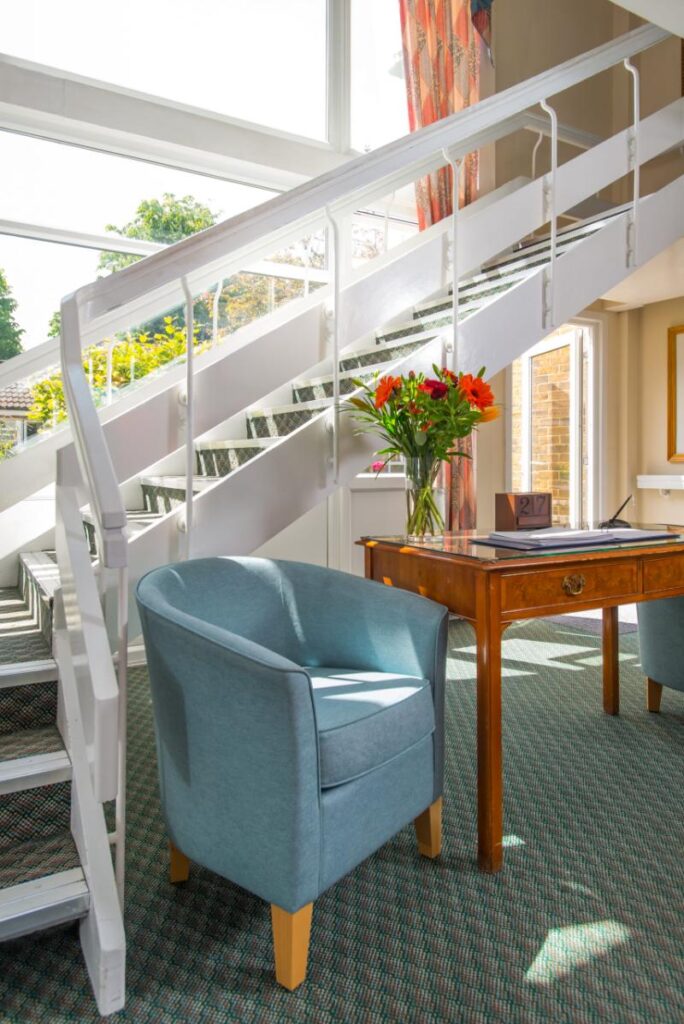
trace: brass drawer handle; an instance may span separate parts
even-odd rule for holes
[[[585,577],[581,574],[572,574],[564,577],[561,584],[563,592],[568,596],[577,596],[581,594],[584,588],[586,582]]]

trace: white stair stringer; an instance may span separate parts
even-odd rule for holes
[[[195,407],[198,418],[197,433],[203,433],[291,378],[304,374],[329,353],[326,347],[325,303],[331,301],[328,285],[239,330],[220,346],[198,358],[195,379]],[[446,283],[446,250],[450,226],[445,219],[355,271],[344,287],[340,334],[342,349],[412,306],[423,303]],[[118,480],[129,479],[184,443],[177,413],[178,392],[184,382],[185,366],[177,366],[147,381],[99,413]],[[545,181],[541,176],[494,201],[488,195],[461,211],[457,241],[459,266],[462,274],[470,274],[538,228]],[[558,214],[575,206],[589,194],[605,187],[629,172],[629,130],[622,131],[557,168],[556,203]],[[67,427],[0,464],[0,512],[53,481],[55,452],[72,441]],[[641,161],[649,160],[680,143],[684,136],[684,97],[641,120],[639,141]],[[134,433],[139,443],[130,446],[130,434]],[[255,380],[254,367],[259,366],[259,379]]]
[[[459,332],[459,359],[465,368],[486,365],[488,374],[497,373],[534,344],[580,312],[638,268],[626,265],[628,213],[611,218],[603,228],[571,247],[555,265],[553,319],[545,325],[542,316],[545,268],[540,269],[464,322]],[[663,188],[639,201],[638,266],[642,265],[684,235],[684,175]]]
[[[82,871],[89,894],[87,912],[80,924],[80,939],[86,965],[99,1011],[104,1016],[123,1008],[125,998],[125,979],[126,945],[121,904],[116,886],[109,842],[102,805],[95,797],[82,725],[78,686],[70,650],[70,641],[66,627],[62,591],[56,595],[55,650],[60,670],[60,682],[64,703],[67,735],[72,764],[72,808],[71,823],[73,839],[80,858]]]
[[[349,481],[367,466],[377,445],[375,434],[356,434],[358,425],[348,413],[340,411],[340,437],[339,478],[334,481],[331,460],[331,433],[333,409],[329,405],[321,414],[285,436],[256,457],[196,496],[193,505],[192,557],[220,554],[248,554],[333,493],[340,485]],[[129,571],[132,592],[140,578],[151,568],[181,558],[184,539],[178,528],[182,509],[171,513],[129,542]],[[424,347],[389,365],[387,370],[398,374],[412,369],[430,371],[432,364],[443,360],[443,338],[434,336]],[[139,630],[136,604],[131,593],[129,626],[132,636]]]
[[[254,550],[357,474],[369,463],[376,444],[374,435],[355,436],[352,416],[340,412],[340,469],[338,481],[333,481],[329,458],[331,410],[296,429],[245,465],[204,490],[194,499],[192,557],[214,554],[246,554]],[[611,218],[604,227],[569,248],[556,262],[554,292],[555,318],[543,324],[542,300],[547,264],[466,319],[459,329],[459,363],[468,368],[485,364],[490,375],[499,371],[634,270],[625,262],[629,211]],[[645,262],[684,234],[684,176],[639,202],[639,263]],[[178,513],[171,513],[132,540],[129,547],[132,584],[152,567],[183,557]],[[442,337],[438,337],[386,368],[394,373],[442,361]],[[442,327],[439,332],[443,336],[451,329]]]

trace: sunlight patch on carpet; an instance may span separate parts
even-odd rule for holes
[[[572,971],[589,963],[593,960],[628,942],[631,936],[630,930],[618,922],[611,920],[605,920],[585,924],[568,926],[550,930],[542,947],[525,976],[527,982],[534,985],[548,985],[560,978],[568,976]]]

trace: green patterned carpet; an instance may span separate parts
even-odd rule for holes
[[[448,701],[444,855],[435,863],[418,858],[411,828],[405,831],[320,899],[315,907],[308,981],[292,995],[273,982],[268,906],[205,870],[194,869],[189,884],[172,889],[167,883],[164,831],[159,817],[149,699],[143,670],[132,672],[131,697],[127,927],[129,949],[127,1010],[111,1019],[145,1024],[203,1022],[346,1024],[432,1024],[679,1024],[684,1018],[684,695],[665,690],[661,716],[645,713],[636,633],[621,636],[622,714],[613,720],[601,714],[599,637],[559,624],[535,622],[512,626],[504,641],[507,865],[498,877],[480,875],[475,865],[475,653],[470,629],[461,623],[452,627]],[[0,1021],[96,1021],[75,927],[0,947]]]

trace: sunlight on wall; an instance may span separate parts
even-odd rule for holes
[[[589,963],[597,957],[605,955],[617,947],[626,943],[631,937],[631,931],[617,921],[605,920],[579,925],[572,925],[550,931],[540,951],[525,975],[525,980],[532,985],[547,985],[570,974],[574,970]]]

